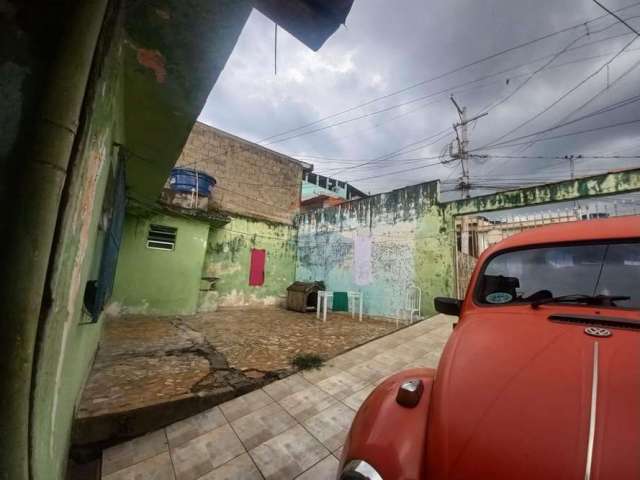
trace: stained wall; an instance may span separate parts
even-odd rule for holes
[[[364,295],[364,312],[373,315],[395,317],[403,306],[407,286],[415,285],[422,290],[422,315],[434,314],[433,299],[437,296],[453,296],[455,289],[455,239],[454,220],[456,216],[553,203],[576,199],[594,198],[640,190],[640,170],[622,171],[450,202],[440,202],[438,182],[433,182],[412,186],[300,215],[297,220],[299,234],[296,279],[304,281],[324,281],[328,290],[339,291],[362,291]]]
[[[286,294],[286,288],[294,281],[296,260],[296,230],[294,226],[241,217],[233,217],[230,223],[221,228],[211,228],[203,270],[203,277],[217,277],[213,291],[202,297],[201,310],[205,311],[221,307],[257,307],[277,305],[281,304]],[[249,286],[249,279],[251,249],[262,249],[266,251],[266,258],[264,284],[260,286]]]
[[[328,289],[337,291],[352,290],[362,291],[364,295],[364,311],[369,315],[395,316],[404,304],[407,287],[417,283],[416,272],[426,268],[427,272],[420,283],[432,282],[430,264],[436,260],[431,253],[434,248],[425,249],[422,245],[439,241],[441,227],[439,222],[433,222],[433,211],[437,201],[437,182],[432,182],[405,188],[301,215],[298,222],[299,232],[296,278],[303,281],[323,280]],[[442,277],[445,284],[448,271],[437,273],[438,278]]]

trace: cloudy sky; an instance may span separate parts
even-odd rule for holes
[[[418,0],[356,0],[345,27],[341,27],[319,52],[313,52],[281,29],[278,34],[278,74],[274,75],[274,24],[254,10],[227,65],[201,113],[201,121],[313,164],[317,172],[352,182],[357,187],[372,194],[440,177],[445,191],[453,188],[461,172],[457,162],[446,163],[449,143],[455,138],[452,125],[459,117],[449,97],[452,93],[461,106],[466,106],[469,118],[487,110],[489,115],[469,125],[470,147],[474,154],[489,156],[471,159],[471,182],[479,188],[473,194],[485,193],[494,188],[567,178],[569,174],[568,160],[538,157],[640,155],[640,121],[640,95],[640,38],[616,56],[636,35],[589,0],[458,0],[454,2]],[[640,165],[640,158],[578,158],[575,162],[576,175]],[[640,30],[640,4],[630,0],[605,0],[605,4]],[[564,29],[564,31],[465,68],[460,67]],[[526,136],[574,120],[568,125],[533,136]],[[558,136],[562,138],[526,143]]]

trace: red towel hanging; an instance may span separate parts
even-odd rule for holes
[[[250,265],[249,286],[260,286],[264,284],[265,274],[266,250],[258,249],[251,249],[251,261]]]

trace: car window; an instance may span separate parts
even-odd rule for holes
[[[566,295],[590,295],[629,296],[629,300],[616,301],[615,307],[640,308],[640,243],[614,243],[547,247],[519,250],[499,254],[489,260],[479,280],[479,285],[476,291],[476,300],[481,303],[497,305],[532,301],[546,297],[556,297]]]

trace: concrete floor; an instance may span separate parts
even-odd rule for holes
[[[316,480],[334,478],[343,442],[356,411],[376,385],[389,375],[402,369],[420,366],[435,367],[443,347],[451,331],[452,318],[438,315],[364,345],[332,359],[320,369],[302,372],[271,384],[165,428],[103,451],[102,480],[259,480]]]

